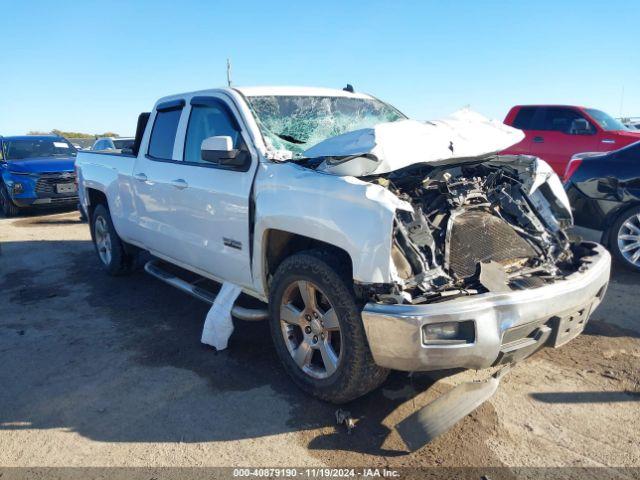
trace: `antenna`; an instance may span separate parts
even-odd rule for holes
[[[227,58],[227,83],[230,88],[232,83],[231,80],[231,63],[229,58]]]
[[[620,111],[619,113],[621,118],[623,116],[623,112],[624,94],[624,84],[622,87],[620,102]]]

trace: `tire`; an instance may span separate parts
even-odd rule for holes
[[[613,257],[628,269],[640,272],[640,205],[626,210],[620,214],[610,228],[608,234],[608,245]]]
[[[137,255],[128,253],[126,244],[119,237],[113,225],[108,208],[99,203],[95,208],[91,216],[91,234],[95,249],[100,261],[104,268],[110,275],[115,276],[125,275],[131,273],[135,268],[137,264]]]
[[[18,215],[20,211],[19,207],[18,207],[12,202],[4,183],[0,184],[0,204],[3,213],[5,217],[12,217]]]
[[[349,276],[335,258],[321,251],[311,250],[293,255],[283,261],[274,275],[270,291],[270,328],[275,348],[287,372],[301,389],[320,399],[337,404],[348,402],[365,394],[381,385],[390,371],[376,365],[371,354]]]

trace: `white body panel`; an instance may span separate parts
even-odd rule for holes
[[[352,258],[354,279],[364,283],[384,283],[392,280],[390,253],[395,208],[411,208],[385,189],[356,179],[314,172],[290,163],[275,163],[266,159],[266,148],[254,119],[241,95],[230,88],[197,92],[162,98],[158,103],[184,98],[186,104],[181,115],[171,161],[157,161],[146,156],[156,111],[151,114],[137,157],[80,152],[76,162],[79,175],[81,202],[86,211],[90,205],[86,189],[94,189],[106,194],[115,228],[125,241],[148,250],[154,255],[215,280],[232,282],[241,286],[245,292],[262,299],[266,298],[264,263],[264,240],[270,229],[276,229],[324,241],[345,250]],[[190,99],[195,96],[212,96],[224,100],[240,123],[243,137],[252,154],[252,164],[247,173],[182,163],[182,155],[190,108]],[[290,94],[304,94],[312,90],[315,94],[350,95],[341,91],[302,88]],[[255,202],[253,245],[250,249],[250,232],[249,203],[252,194]],[[279,94],[278,89],[264,87],[259,89],[245,89],[247,94]],[[225,239],[231,239],[241,244],[241,249],[225,246]]]
[[[394,215],[397,209],[411,210],[411,206],[399,199],[385,188],[356,178],[307,169],[292,163],[279,163],[268,159],[268,150],[243,95],[324,95],[345,96],[354,94],[341,91],[321,89],[259,87],[240,89],[241,93],[232,89],[209,90],[165,97],[157,103],[184,99],[185,104],[179,122],[171,160],[159,161],[146,155],[156,113],[154,108],[145,131],[137,157],[80,152],[77,161],[81,203],[87,212],[89,204],[87,189],[95,189],[106,195],[116,231],[125,241],[150,251],[157,256],[212,279],[238,284],[247,293],[264,300],[267,296],[265,264],[265,241],[270,230],[274,229],[323,241],[346,251],[351,259],[354,280],[363,283],[389,283],[395,280],[391,254]],[[252,155],[251,167],[244,172],[219,169],[206,164],[195,165],[183,161],[184,140],[191,109],[190,101],[195,96],[215,97],[225,102],[239,123],[242,136]]]
[[[356,130],[332,137],[312,147],[304,152],[304,156],[309,158],[326,157],[360,157],[360,158],[335,165],[330,162],[326,162],[319,166],[319,170],[340,175],[362,176],[386,173],[419,163],[432,163],[448,160],[482,156],[500,151],[522,140],[525,136],[522,131],[488,119],[477,113],[469,110],[461,110],[444,119],[425,123],[412,120],[405,120],[378,124],[372,128]]]

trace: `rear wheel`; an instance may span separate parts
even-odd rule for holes
[[[640,271],[640,207],[634,207],[623,212],[614,223],[611,227],[609,233],[609,247],[614,257],[618,260],[625,266],[636,271]]]
[[[308,251],[291,256],[282,263],[274,276],[270,296],[271,330],[274,343],[285,369],[299,387],[318,398],[335,403],[344,403],[363,395],[379,386],[387,378],[388,370],[378,366],[374,363],[366,338],[358,307],[347,277],[336,259],[320,251]]]
[[[10,217],[18,215],[20,210],[12,201],[5,186],[3,182],[0,186],[0,206],[5,217]]]
[[[103,266],[108,273],[113,276],[128,274],[135,268],[137,261],[137,255],[128,253],[126,244],[121,240],[114,228],[109,211],[104,205],[100,204],[95,208],[91,217],[91,231],[92,237],[96,251]]]

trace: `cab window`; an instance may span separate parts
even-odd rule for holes
[[[158,105],[155,119],[149,142],[148,155],[154,159],[165,160],[171,160],[173,157],[173,152],[178,125],[184,104],[184,100],[168,102]]]
[[[236,123],[223,103],[214,99],[210,99],[206,102],[202,101],[192,105],[192,107],[186,134],[184,153],[184,161],[191,163],[201,163],[209,165],[215,165],[205,161],[201,159],[201,145],[203,140],[209,137],[216,136],[227,136],[231,137],[234,149],[244,149],[244,144],[239,129]]]
[[[544,108],[543,115],[537,118],[538,127],[537,130],[562,132],[563,133],[570,133],[573,121],[577,119],[586,119],[578,112],[572,109],[566,108],[549,107],[551,108]],[[590,132],[595,132],[595,130],[589,122]]]
[[[530,130],[532,126],[532,121],[537,110],[537,107],[522,107],[518,112],[515,118],[513,123],[513,127],[522,130]]]

